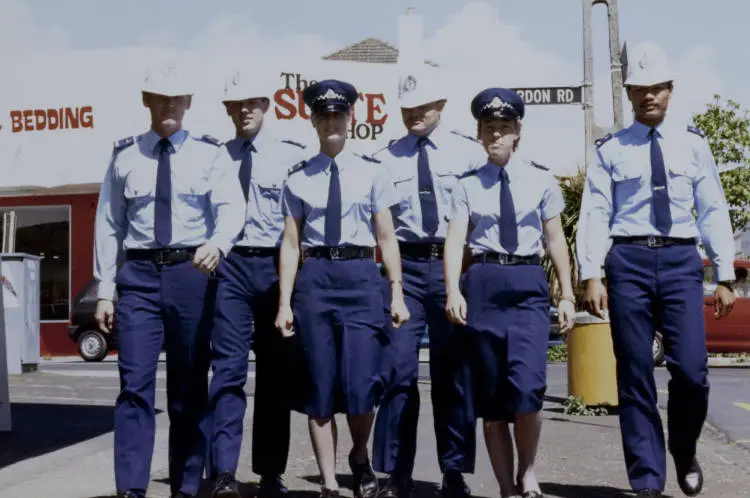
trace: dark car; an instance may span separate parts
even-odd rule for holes
[[[115,334],[104,334],[100,331],[95,317],[96,304],[97,300],[96,283],[93,279],[75,298],[72,304],[71,323],[68,327],[69,337],[77,344],[80,356],[87,361],[101,361],[109,352],[117,349]]]

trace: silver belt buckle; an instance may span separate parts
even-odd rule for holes
[[[650,235],[652,236],[648,236],[647,241],[647,243],[648,247],[653,248],[659,247],[662,245],[656,236]]]
[[[159,250],[158,252],[157,250],[156,264],[161,265],[167,264],[164,258],[164,256],[166,252],[165,250]]]
[[[440,248],[438,244],[431,244],[430,247],[430,256],[433,258],[439,258],[440,256],[439,252]]]
[[[329,253],[331,260],[337,260],[341,259],[341,252],[340,248],[336,247],[332,247],[329,249]]]

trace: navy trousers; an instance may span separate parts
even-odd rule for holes
[[[252,471],[262,476],[283,475],[287,463],[290,433],[290,402],[288,386],[290,382],[288,355],[289,340],[285,340],[274,324],[278,303],[278,256],[246,256],[231,251],[218,270],[218,284],[215,316],[212,333],[212,365],[213,375],[209,390],[213,429],[211,439],[211,450],[214,473],[236,473],[243,436],[243,422],[247,404],[244,388],[248,372],[248,355],[251,347],[255,350],[256,370],[252,442]]]
[[[303,397],[295,408],[313,418],[328,418],[337,413],[352,415],[362,415],[372,412],[382,394],[383,382],[381,369],[385,321],[383,310],[382,279],[375,262],[369,259],[331,260],[311,257],[304,260],[296,280],[292,305],[295,318],[295,327],[304,360],[305,371],[297,378],[305,382]]]
[[[403,285],[406,305],[412,317],[400,329],[393,329],[388,321],[389,342],[386,348],[384,368],[388,386],[376,417],[373,441],[373,467],[375,471],[393,474],[400,478],[411,478],[416,452],[418,416],[420,407],[420,398],[418,389],[419,349],[422,336],[429,326],[431,393],[440,472],[473,473],[475,464],[476,421],[469,364],[469,345],[465,329],[453,326],[447,319],[445,312],[446,299],[443,263],[441,259],[416,259],[404,257],[402,261]]]
[[[206,452],[205,427],[208,399],[209,338],[215,288],[214,281],[193,267],[192,262],[161,266],[149,261],[126,261],[118,272],[117,283],[118,297],[115,320],[119,346],[119,369],[121,389],[115,404],[114,452],[115,478],[118,491],[131,491],[144,496],[149,483],[155,432],[154,400],[158,357],[164,344],[167,357],[167,404],[170,423],[169,436],[169,476],[172,493],[196,494],[200,485]]]
[[[666,467],[665,443],[661,419],[657,407],[657,395],[653,372],[652,345],[657,329],[663,334],[667,368],[671,376],[669,384],[668,421],[669,449],[675,459],[688,461],[695,455],[697,442],[707,413],[709,388],[707,373],[707,355],[703,312],[702,261],[694,246],[678,246],[655,248],[617,243],[610,250],[605,261],[612,335],[617,365],[618,394],[621,432],[628,475],[633,490],[649,489],[664,490]]]
[[[516,413],[534,413],[542,410],[546,386],[546,356],[550,329],[549,308],[549,288],[544,270],[539,265],[504,265],[493,263],[473,264],[466,273],[462,283],[464,296],[467,302],[467,327],[472,335],[474,365],[476,377],[477,415],[487,421],[514,421]]]

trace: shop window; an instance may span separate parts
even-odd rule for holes
[[[40,257],[40,319],[44,321],[65,321],[69,320],[70,301],[70,206],[34,206],[32,207],[13,207],[0,209],[3,214],[3,251],[32,254]]]

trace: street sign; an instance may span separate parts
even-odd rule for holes
[[[582,87],[540,87],[538,88],[518,88],[514,89],[521,97],[526,105],[553,105],[582,104]]]

